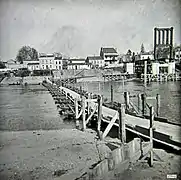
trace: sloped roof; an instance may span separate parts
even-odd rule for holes
[[[87,59],[92,60],[103,60],[101,56],[88,56]]]
[[[107,48],[101,48],[103,53],[117,53],[116,49],[114,48],[109,48],[105,47]]]
[[[71,65],[91,65],[91,63],[69,63],[68,66]]]
[[[39,62],[35,63],[29,63],[26,65],[39,65]]]

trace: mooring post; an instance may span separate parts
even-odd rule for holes
[[[145,113],[145,108],[146,102],[146,98],[145,94],[141,94],[142,106],[142,115],[146,114]]]
[[[158,117],[160,113],[160,95],[158,93],[156,96],[156,113]]]
[[[140,112],[141,108],[141,94],[139,92],[138,97],[138,112]]]
[[[154,119],[154,108],[152,105],[150,108],[150,147],[151,145],[150,154],[150,166],[153,166],[153,133]]]
[[[87,130],[86,129],[86,120],[85,117],[86,119],[85,114],[86,116],[85,111],[85,98],[86,97],[82,96],[82,115],[83,127],[83,131]]]
[[[146,88],[147,78],[147,61],[144,61],[144,85]]]
[[[82,86],[80,86],[80,95],[82,95]]]
[[[126,111],[130,110],[129,109],[129,92],[124,92],[124,98],[126,107]]]
[[[78,102],[77,98],[74,99],[75,109],[75,117],[77,120],[78,114]]]
[[[124,104],[120,104],[120,107],[118,113],[119,111],[119,133],[118,131],[119,135],[118,133],[119,138],[124,145],[126,142],[126,137],[125,122],[125,105]]]
[[[98,134],[100,139],[102,139],[101,128],[102,112],[102,97],[103,96],[99,95],[97,100],[98,102],[98,123],[97,128]]]
[[[77,98],[74,99],[75,109],[75,116],[76,124],[76,128],[79,129],[80,127],[80,123],[78,117],[78,102]]]
[[[111,106],[113,106],[113,86],[111,81]]]
[[[87,106],[87,110],[88,114],[87,112],[88,115],[88,117],[91,112],[90,106],[90,102],[88,101]],[[88,94],[88,100],[90,100],[91,98],[91,94],[89,92]]]

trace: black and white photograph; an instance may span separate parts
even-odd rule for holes
[[[0,0],[0,180],[171,180],[181,180],[181,30],[181,0]]]

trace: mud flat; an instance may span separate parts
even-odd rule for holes
[[[52,130],[46,131],[42,130],[38,131],[28,131],[6,132],[0,132],[0,179],[6,180],[7,179],[27,179],[25,180],[34,179],[46,180],[57,179],[61,179],[61,175],[70,173],[75,170],[81,170],[88,167],[104,158],[111,150],[104,144],[102,144],[97,140],[95,131],[89,130],[85,132],[74,129],[64,129],[62,130]]]

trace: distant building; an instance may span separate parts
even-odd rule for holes
[[[105,48],[101,47],[100,54],[100,55],[102,58],[103,59],[104,59],[106,67],[107,66],[109,66],[111,64],[115,64],[117,61],[118,54],[115,48]]]
[[[24,65],[19,63],[18,61],[11,59],[5,62],[5,66],[10,69],[15,70],[21,68],[25,67],[24,66]]]
[[[170,74],[174,74],[175,72],[175,62],[168,62],[170,61],[162,63],[157,62],[153,62],[152,65],[152,74],[155,75],[163,73]]]
[[[48,54],[42,53],[38,55],[40,56],[39,57],[40,69],[47,69],[54,70],[52,69],[62,70],[63,68],[63,60],[61,54],[55,53]]]
[[[32,71],[35,70],[40,70],[40,66],[39,61],[37,62],[29,62],[27,65],[28,70]]]
[[[86,60],[87,60],[87,62],[91,63],[91,66],[92,68],[97,67],[97,68],[104,67],[105,66],[105,62],[103,58],[100,56],[88,56]]]
[[[181,60],[181,46],[179,46],[174,49],[175,53],[175,55],[174,59],[180,62]]]
[[[70,59],[67,65],[67,69],[75,69],[73,70],[82,69],[90,69],[91,67],[91,63],[87,62],[87,60],[82,58],[73,58],[71,59]]]
[[[139,55],[141,61],[142,60],[148,59],[153,60],[154,58],[154,56],[152,52],[143,52],[145,53],[140,53],[140,57]]]

